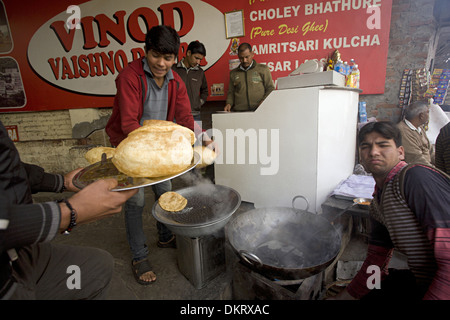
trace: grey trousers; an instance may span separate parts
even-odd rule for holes
[[[13,264],[13,275],[17,282],[15,290],[10,299],[23,300],[69,300],[102,299],[106,298],[114,267],[113,257],[106,251],[94,248],[47,243],[41,243],[16,250],[19,257]]]

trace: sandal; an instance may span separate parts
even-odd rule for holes
[[[142,260],[135,263],[133,261],[131,262],[133,275],[138,283],[142,285],[147,285],[151,284],[156,281],[156,279],[152,281],[146,281],[141,279],[140,277],[144,274],[150,271],[152,271],[152,268],[147,258]]]
[[[165,242],[158,241],[157,244],[158,247],[161,248],[176,248],[176,239],[174,234],[171,239],[169,241]]]

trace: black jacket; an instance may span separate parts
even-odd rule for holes
[[[186,86],[191,106],[192,114],[200,114],[201,106],[206,102],[208,95],[208,87],[206,77],[204,71],[201,67],[197,66],[188,70],[184,65],[182,60],[178,63],[173,65],[172,69],[178,73],[184,82]]]
[[[51,202],[36,204],[32,204],[32,194],[39,191],[56,192],[62,192],[64,181],[63,175],[48,174],[40,167],[23,163],[14,144],[8,135],[3,124],[0,120],[0,299],[8,297],[14,286],[14,280],[11,274],[12,262],[8,253],[18,248],[53,239],[58,231],[60,223],[60,212],[58,204]]]

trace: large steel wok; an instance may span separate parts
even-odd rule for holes
[[[297,195],[292,202],[293,208],[285,207],[261,208],[248,211],[234,217],[228,224],[226,228],[227,237],[233,249],[245,264],[257,272],[273,280],[295,280],[307,278],[320,272],[331,264],[339,252],[341,245],[341,236],[337,229],[325,218],[319,214],[308,213],[308,203],[306,210],[299,210],[294,208],[294,203],[297,198],[302,198],[307,202],[306,198]]]

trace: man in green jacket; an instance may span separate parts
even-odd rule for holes
[[[274,89],[274,84],[269,69],[266,65],[257,63],[253,58],[254,56],[251,45],[247,43],[242,43],[238,49],[238,56],[240,61],[240,65],[231,71],[226,103],[224,110],[230,112],[231,110],[236,111],[254,111],[260,104]]]

